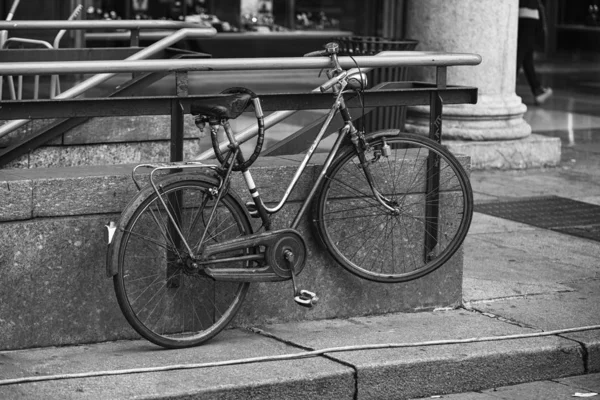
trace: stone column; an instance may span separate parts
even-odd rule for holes
[[[417,50],[462,53],[476,53],[482,55],[482,63],[477,66],[448,67],[447,84],[473,86],[479,89],[478,103],[474,105],[444,105],[442,133],[446,145],[452,149],[472,156],[474,167],[522,168],[532,166],[555,165],[560,159],[560,142],[552,141],[550,148],[543,151],[547,160],[533,160],[539,157],[538,151],[530,147],[531,143],[543,139],[531,133],[531,128],[522,118],[527,108],[515,93],[516,79],[516,54],[518,23],[518,0],[407,0],[406,19],[406,37],[420,41]],[[410,107],[406,130],[424,133],[429,131],[429,120],[428,107]],[[416,68],[411,71],[411,79],[435,82],[435,68]]]

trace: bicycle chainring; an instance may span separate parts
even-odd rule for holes
[[[295,275],[298,275],[304,267],[307,255],[306,245],[301,235],[295,231],[288,229],[277,234],[277,238],[269,245],[266,251],[266,259],[267,263],[277,275],[286,278],[291,278],[291,270],[293,270]]]

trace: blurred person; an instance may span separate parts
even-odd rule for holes
[[[535,70],[534,59],[534,54],[536,45],[536,41],[541,31],[545,37],[544,21],[545,23],[544,7],[540,0],[519,0],[519,14],[518,33],[517,56],[517,76],[522,66],[528,83],[531,89],[535,105],[542,105],[553,93],[551,88],[542,87]]]

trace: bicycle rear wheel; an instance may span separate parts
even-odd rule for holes
[[[205,242],[214,243],[253,233],[249,219],[241,204],[241,200],[231,192],[221,198],[210,226],[206,226],[216,200],[213,190],[217,188],[217,181],[210,178],[179,174],[172,174],[158,182],[163,202],[150,186],[140,192],[124,210],[113,241],[114,246],[112,260],[117,263],[118,273],[113,277],[116,296],[120,307],[129,324],[144,338],[158,345],[169,348],[180,348],[198,345],[213,337],[227,325],[241,305],[250,283],[216,281],[192,267],[193,260],[176,230],[181,231],[187,242],[194,251],[202,246],[201,239],[207,229]],[[248,263],[239,261],[240,265],[229,263],[222,267],[246,267]],[[175,217],[176,225],[168,217],[167,210]],[[226,255],[231,256],[244,254],[243,250]]]
[[[403,282],[421,277],[440,267],[460,248],[469,228],[473,211],[472,191],[467,174],[456,158],[442,146],[426,137],[389,130],[367,136],[368,146],[365,155],[374,188],[382,195],[388,208],[384,207],[374,196],[354,146],[347,146],[334,161],[323,183],[323,187],[314,205],[315,224],[320,238],[336,261],[351,272],[363,278],[380,282]]]

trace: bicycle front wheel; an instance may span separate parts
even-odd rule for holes
[[[124,315],[132,327],[144,338],[158,345],[169,348],[180,348],[198,345],[213,337],[229,323],[241,305],[249,287],[248,283],[215,281],[193,265],[195,261],[181,237],[182,235],[192,251],[197,251],[206,243],[220,242],[252,233],[252,229],[247,215],[239,199],[231,193],[224,195],[215,208],[217,182],[207,178],[203,180],[180,174],[172,174],[158,182],[160,197],[150,186],[140,192],[126,208],[119,223],[113,242],[115,246],[112,259],[117,263],[117,273],[113,278],[117,300]],[[227,263],[224,267],[247,267],[247,261]],[[227,255],[233,257],[245,253],[239,250]],[[209,217],[214,209],[214,214],[209,225]],[[173,216],[174,222],[169,218],[169,214]]]
[[[460,162],[445,148],[427,137],[395,131],[383,131],[367,136],[368,147],[364,154],[365,163],[372,178],[368,180],[354,146],[347,146],[334,161],[327,175],[315,204],[315,224],[320,238],[336,261],[351,272],[363,278],[380,282],[403,282],[421,277],[440,267],[458,250],[466,235],[472,218],[473,204],[472,192],[468,177]],[[374,192],[379,192],[380,200],[375,197]]]

